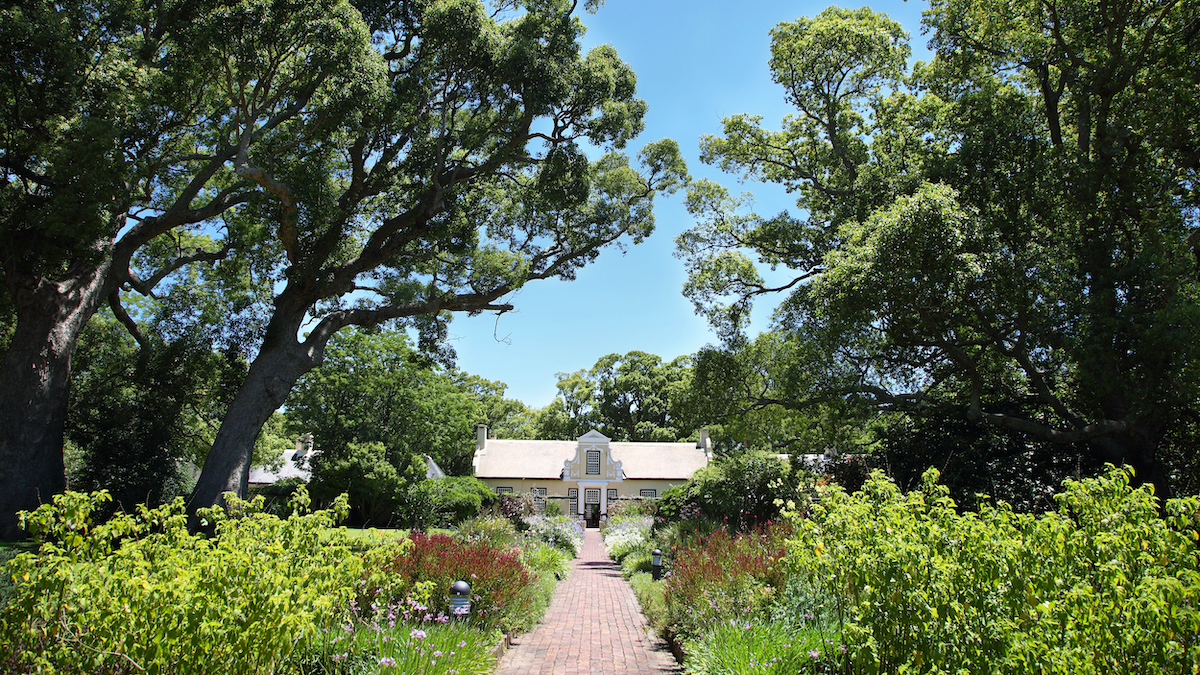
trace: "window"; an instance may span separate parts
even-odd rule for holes
[[[569,488],[568,492],[570,515],[574,515],[578,513],[578,488]]]
[[[600,504],[600,489],[585,489],[585,504]]]
[[[640,497],[645,498],[653,499],[657,497],[657,489],[642,489],[639,493]]]
[[[600,475],[600,451],[596,450],[588,450],[586,457],[586,475]]]
[[[494,491],[498,494],[510,494],[514,491],[512,487],[496,487]]]
[[[545,509],[547,498],[547,488],[532,487],[530,491],[533,498],[535,507],[538,512],[543,512]]]
[[[611,503],[618,499],[618,493],[617,489],[611,489],[611,488],[607,490],[607,501]]]

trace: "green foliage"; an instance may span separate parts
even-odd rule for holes
[[[384,591],[388,588],[413,589],[418,583],[428,583],[433,592],[424,603],[430,615],[451,616],[448,600],[449,588],[454,581],[463,580],[470,584],[472,591],[471,623],[486,631],[498,628],[502,630],[525,630],[536,624],[544,612],[554,585],[553,575],[547,575],[546,586],[521,562],[520,548],[501,549],[481,540],[464,541],[447,536],[416,533],[410,539],[412,545],[392,557],[374,560],[366,577],[368,583],[360,588],[360,606],[372,603],[387,604],[399,599]]]
[[[15,595],[0,618],[0,660],[9,672],[60,672],[239,673],[268,672],[278,667],[300,641],[311,639],[338,620],[361,568],[360,560],[345,545],[321,541],[321,533],[346,513],[345,500],[338,501],[334,510],[301,515],[309,497],[300,489],[293,500],[296,511],[285,520],[256,512],[262,500],[248,503],[230,499],[230,512],[215,508],[201,514],[215,531],[215,538],[188,535],[182,498],[155,510],[140,507],[136,515],[120,513],[104,524],[96,524],[92,517],[109,497],[104,491],[87,495],[68,491],[32,513],[22,513],[23,525],[41,545],[36,553],[20,553],[5,569],[16,581]]]
[[[1065,460],[1086,451],[1093,466],[1106,461],[1132,465],[1164,497],[1170,496],[1171,477],[1194,474],[1195,453],[1181,431],[1193,427],[1191,410],[1200,396],[1199,341],[1185,331],[1200,319],[1195,210],[1195,135],[1200,100],[1188,93],[1195,79],[1185,65],[1199,58],[1189,4],[1058,2],[1052,8],[1018,0],[935,1],[924,17],[931,34],[932,62],[909,65],[908,36],[889,18],[868,10],[831,9],[777,26],[771,33],[770,71],[796,112],[768,130],[760,117],[742,113],[725,119],[722,134],[701,139],[702,159],[724,171],[779,184],[796,196],[796,214],[757,215],[717,183],[697,181],[687,197],[696,225],[676,240],[690,275],[684,291],[719,331],[726,345],[696,372],[712,391],[722,433],[735,441],[786,443],[821,450],[805,420],[822,420],[826,437],[856,441],[845,423],[881,412],[911,414],[916,420],[954,408],[972,423],[993,428],[973,435],[1002,442],[1017,433],[1030,447],[1050,443]],[[753,301],[778,299],[772,332],[753,340],[742,333]],[[1059,476],[1053,462],[1036,462],[1033,488],[1012,491],[1034,502]],[[857,439],[858,445],[830,444],[843,452],[863,452],[873,439]],[[767,282],[761,269],[786,274]]]
[[[496,501],[496,495],[485,483],[471,476],[458,477],[431,478],[411,483],[404,492],[402,510],[406,524],[414,528],[423,529],[431,526],[456,525],[479,514],[481,510]]]
[[[526,541],[521,550],[521,559],[526,566],[538,574],[540,578],[551,578],[557,580],[565,579],[570,574],[570,561],[572,557],[569,552],[557,546],[544,542],[539,539],[531,539]]]
[[[510,519],[503,516],[489,515],[471,519],[461,524],[459,530],[459,534],[468,541],[477,541],[489,544],[499,549],[510,548],[518,543],[521,537]]]
[[[223,400],[232,394],[225,386],[228,372],[244,371],[244,365],[212,351],[211,345],[195,334],[185,335],[168,344],[156,333],[140,349],[123,327],[106,314],[95,319],[83,335],[74,360],[70,412],[67,418],[66,437],[78,450],[70,475],[72,487],[88,491],[107,489],[114,499],[112,507],[132,511],[137,504],[156,506],[190,490],[179,463],[203,461],[202,438],[212,436],[206,426],[219,417]]]
[[[821,633],[775,622],[761,623],[732,619],[718,624],[701,638],[686,643],[687,660],[685,672],[694,675],[792,675],[827,672],[822,663],[827,647]]]
[[[397,331],[371,332],[347,328],[332,338],[327,346],[324,365],[302,378],[289,401],[288,424],[293,433],[311,432],[318,452],[311,461],[313,493],[324,500],[348,491],[355,523],[386,526],[396,514],[416,527],[459,521],[473,515],[491,499],[491,493],[471,478],[425,483],[426,455],[450,475],[469,473],[476,425],[501,409],[510,410],[502,397],[503,385],[445,370],[433,364],[411,347],[405,334]]]
[[[624,355],[612,354],[602,357],[591,369],[558,374],[559,397],[537,413],[537,437],[548,439],[575,439],[594,428],[613,440],[624,441],[672,442],[694,435],[699,428],[691,386],[690,357],[680,357],[665,365],[658,356],[635,350]]]
[[[652,575],[647,572],[636,572],[629,577],[630,583],[641,608],[649,623],[660,633],[664,632],[667,613],[662,582],[653,580]]]
[[[665,490],[656,503],[658,514],[665,522],[702,519],[716,522],[735,531],[745,531],[778,519],[789,501],[794,508],[798,501],[806,501],[808,495],[801,493],[800,488],[807,485],[808,474],[802,469],[793,470],[786,458],[768,453],[750,451],[725,457],[697,471],[685,484]]]
[[[1149,488],[1131,489],[1129,471],[1114,469],[1101,478],[1066,482],[1056,510],[1040,516],[1016,514],[1006,503],[982,504],[978,513],[959,514],[931,469],[921,488],[906,495],[878,473],[854,496],[835,488],[814,508],[812,520],[798,520],[789,558],[793,573],[820,587],[829,612],[839,617],[847,651],[845,665],[851,672],[1028,672],[1129,673],[1163,672],[1200,667],[1200,614],[1195,610],[1200,594],[1197,548],[1200,502],[1195,498],[1169,501],[1162,519]]]

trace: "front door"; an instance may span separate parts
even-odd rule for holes
[[[600,523],[600,505],[590,503],[585,505],[584,516],[587,528],[598,528]]]

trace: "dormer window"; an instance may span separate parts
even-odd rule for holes
[[[600,450],[588,450],[586,457],[586,475],[600,475]]]

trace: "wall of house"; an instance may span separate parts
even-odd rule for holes
[[[511,488],[512,495],[517,496],[529,493],[532,488],[546,488],[546,499],[558,502],[564,513],[568,512],[569,497],[568,490],[579,486],[578,482],[573,480],[529,479],[500,479],[486,478],[481,480],[494,490],[498,488]],[[607,514],[607,505],[611,503],[608,490],[617,489],[616,502],[640,498],[642,490],[655,490],[655,497],[661,496],[663,491],[675,485],[679,485],[686,481],[646,480],[623,480],[619,481],[611,481],[601,487],[604,491],[602,503]]]

